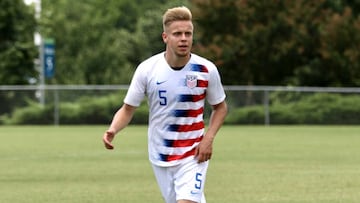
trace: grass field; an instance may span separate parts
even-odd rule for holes
[[[209,203],[360,203],[360,126],[274,126],[270,127],[260,126],[224,126],[215,141],[214,155],[210,164],[206,186],[206,195]],[[100,141],[106,126],[65,126],[61,127],[43,126],[18,126],[6,127],[2,126],[0,130],[0,203],[59,203],[158,203],[162,202],[147,156],[146,126],[132,126],[125,129],[115,140],[115,151],[106,151]]]

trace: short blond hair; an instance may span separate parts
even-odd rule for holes
[[[179,6],[181,7],[176,7],[168,9],[163,16],[163,29],[165,30],[166,27],[170,24],[175,21],[192,21],[192,16],[191,12],[188,8],[184,6]]]

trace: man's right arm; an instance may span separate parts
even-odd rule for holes
[[[132,118],[135,111],[136,107],[127,104],[123,104],[123,105],[115,114],[108,130],[104,133],[103,137],[103,141],[106,148],[109,149],[113,149],[114,147],[112,143],[111,143],[117,133],[128,125]]]

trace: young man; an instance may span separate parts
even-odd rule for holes
[[[162,37],[166,47],[165,52],[155,55],[141,63],[136,69],[122,107],[117,111],[109,128],[103,135],[103,141],[107,149],[115,148],[111,143],[117,133],[121,130],[130,122],[135,110],[141,103],[144,97],[148,96],[149,112],[148,143],[149,156],[159,187],[166,203],[205,203],[204,190],[208,162],[211,158],[213,142],[216,134],[222,124],[227,113],[227,106],[225,102],[225,95],[217,68],[210,61],[191,53],[193,34],[192,14],[187,7],[176,7],[168,10],[163,17],[163,30]],[[205,99],[213,107],[208,128],[206,133],[203,118]]]

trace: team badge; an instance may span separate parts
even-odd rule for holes
[[[197,76],[195,75],[186,75],[186,86],[190,88],[193,88],[197,86]]]

